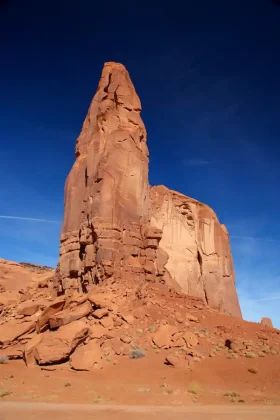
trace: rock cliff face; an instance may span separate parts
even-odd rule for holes
[[[151,204],[152,208],[151,217],[151,224],[162,231],[162,237],[159,243],[159,248],[165,251],[168,256],[165,268],[171,277],[180,287],[182,291],[192,296],[200,297],[206,300],[210,307],[226,312],[235,316],[241,316],[235,285],[235,279],[228,232],[225,226],[220,224],[214,211],[209,207],[193,199],[171,190],[163,186],[157,186],[150,189]]]
[[[62,290],[72,289],[89,290],[93,284],[114,276],[114,279],[130,277],[132,275],[144,280],[150,271],[148,266],[154,264],[156,248],[160,238],[159,233],[150,228],[149,221],[148,151],[146,144],[146,131],[140,116],[141,104],[127,71],[121,64],[105,63],[97,92],[93,99],[76,146],[76,161],[67,179],[65,189],[65,213],[61,237],[59,268]]]
[[[228,234],[224,226],[220,225],[214,212],[208,207],[190,198],[161,186],[150,188],[148,181],[148,151],[146,143],[146,131],[140,115],[141,104],[128,73],[123,65],[116,63],[105,63],[97,91],[93,99],[76,145],[76,160],[68,176],[65,187],[65,210],[61,237],[60,256],[58,268],[59,286],[62,293],[69,293],[73,290],[88,291],[96,284],[108,279],[116,281],[124,281],[132,279],[139,281],[162,281],[180,289],[185,293],[205,299],[211,307],[237,316],[241,316],[235,285],[235,281]]]

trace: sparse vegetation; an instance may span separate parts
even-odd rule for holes
[[[0,356],[0,364],[2,364],[9,360],[9,357],[7,356]]]
[[[70,381],[69,383],[68,381],[67,384],[66,382],[64,386],[66,387],[70,387],[71,385]]]
[[[147,330],[147,331],[151,333],[154,332],[155,328],[154,326],[149,326]]]
[[[235,402],[239,401],[238,399],[240,398],[240,394],[239,394],[235,392],[228,392],[224,394],[225,397],[229,397],[230,398],[230,402],[236,403]]]
[[[248,371],[253,374],[257,374],[258,373],[258,369],[253,367],[249,367],[251,368],[248,368]]]
[[[11,392],[6,391],[2,389],[0,389],[0,398],[7,396],[11,394]]]
[[[188,392],[195,395],[198,395],[202,393],[202,389],[200,385],[197,383],[191,383],[188,388]]]
[[[137,392],[146,393],[151,391],[151,389],[150,388],[140,387],[141,388],[137,388]]]
[[[235,392],[228,392],[223,395],[226,397],[236,398],[240,397],[240,394],[239,394]]]
[[[247,352],[246,355],[247,358],[251,358],[252,359],[256,358],[255,354],[252,352]]]
[[[138,348],[133,350],[132,350],[130,354],[130,358],[133,359],[138,359],[142,358],[146,356],[146,353],[144,349],[140,349]]]

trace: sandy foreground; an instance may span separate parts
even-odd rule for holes
[[[181,420],[185,419],[196,420],[203,419],[207,420],[214,419],[234,419],[243,420],[271,419],[275,420],[280,419],[280,408],[276,407],[264,407],[248,406],[244,407],[236,406],[210,406],[188,407],[164,407],[142,406],[113,406],[103,405],[99,406],[87,405],[61,404],[45,403],[20,403],[10,402],[0,404],[0,412],[1,420],[14,420],[20,418],[23,420],[34,420],[39,418],[43,420],[48,420],[54,418],[58,418],[61,420],[73,420],[82,415],[83,420],[94,419],[98,420],[119,419],[126,420],[153,419],[170,420],[176,418],[176,420]]]

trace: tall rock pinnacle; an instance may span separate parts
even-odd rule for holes
[[[62,230],[59,269],[64,290],[75,288],[86,290],[93,284],[112,276],[122,278],[125,272],[144,273],[140,260],[144,237],[143,229],[149,218],[148,152],[146,144],[146,131],[140,116],[141,104],[127,71],[123,65],[115,63],[105,63],[97,91],[93,99],[76,145],[76,160],[67,179],[65,189],[65,212]]]
[[[123,281],[136,280],[140,282],[158,280],[180,289],[184,292],[205,299],[211,307],[239,316],[241,315],[236,292],[232,259],[227,231],[219,222],[213,210],[197,201],[163,187],[150,187],[148,181],[148,151],[146,143],[146,129],[140,116],[141,104],[128,73],[123,65],[110,62],[105,63],[97,91],[91,103],[79,137],[76,143],[76,160],[67,178],[65,186],[65,209],[61,236],[60,257],[58,266],[59,286],[62,293],[71,293],[72,289],[86,292],[95,284],[105,280]]]

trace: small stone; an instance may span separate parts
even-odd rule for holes
[[[178,368],[182,367],[182,361],[180,361],[179,357],[177,357],[172,355],[168,355],[167,357],[166,355],[166,364],[167,364],[173,367]]]
[[[124,336],[119,339],[124,343],[129,344],[132,340],[132,338],[128,336]]]
[[[121,339],[115,338],[111,340],[111,344],[112,348],[117,355],[129,355],[130,353],[130,349],[128,345],[124,343],[123,343],[119,340]]]
[[[186,343],[187,347],[190,348],[197,346],[199,343],[199,341],[196,335],[189,331],[185,333],[182,338],[183,338]]]
[[[93,317],[99,319],[103,318],[104,316],[108,315],[108,310],[105,308],[100,308],[102,309],[98,309],[93,312]]]
[[[184,322],[184,318],[180,315],[177,315],[175,319],[176,319],[177,322],[181,324],[182,323]]]
[[[111,329],[114,328],[114,322],[111,316],[107,316],[103,318],[99,321],[101,325],[105,328]]]
[[[190,314],[186,314],[187,321],[188,320],[194,322],[199,322],[198,318]]]
[[[122,315],[123,320],[129,324],[132,324],[135,320],[134,316],[129,314],[127,315]]]

